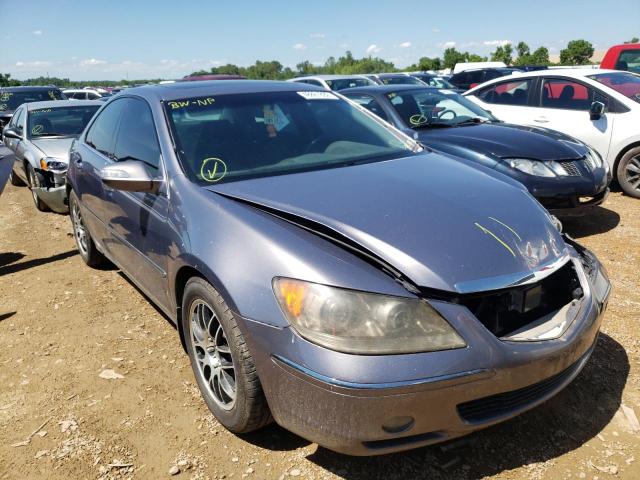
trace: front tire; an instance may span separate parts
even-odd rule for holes
[[[229,430],[240,435],[260,428],[271,421],[271,416],[255,367],[253,359],[242,334],[229,308],[222,297],[211,285],[201,278],[195,277],[187,282],[183,296],[181,328],[198,386],[207,405],[217,420]]]
[[[619,161],[616,174],[617,174],[618,183],[626,195],[636,198],[640,198],[640,147],[636,147],[628,151]]]
[[[89,266],[94,268],[102,265],[106,263],[106,259],[97,249],[83,220],[78,198],[72,189],[69,194],[69,212],[73,228],[74,236],[79,253],[84,262]]]
[[[31,191],[32,197],[37,210],[44,212],[49,211],[48,205],[42,201],[34,190],[34,188],[41,186],[34,169],[29,163],[27,166],[27,176],[29,181],[28,185]]]
[[[11,185],[16,186],[23,186],[26,184],[11,170],[9,180]]]

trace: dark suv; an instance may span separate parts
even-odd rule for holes
[[[57,100],[65,100],[67,99],[60,89],[54,86],[20,86],[16,87],[8,87],[0,88],[0,129],[2,129],[10,120],[15,110],[24,103],[40,101]]]
[[[465,91],[487,81],[504,76],[509,75],[520,70],[512,68],[506,68],[490,68],[467,70],[455,74],[449,79],[449,83],[453,84],[455,87]]]

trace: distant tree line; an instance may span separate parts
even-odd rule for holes
[[[258,61],[247,67],[228,64],[194,72],[190,75],[219,74],[230,74],[241,75],[251,79],[282,80],[302,75],[327,74],[364,74],[382,72],[438,70],[454,67],[457,63],[466,62],[500,61],[509,66],[539,65],[543,66],[552,65],[549,56],[549,50],[545,47],[540,47],[532,52],[529,46],[521,40],[514,48],[511,44],[500,45],[487,57],[468,52],[459,51],[454,47],[446,48],[441,57],[421,57],[417,62],[402,69],[396,68],[394,64],[381,58],[371,56],[355,58],[350,50],[338,58],[330,57],[323,64],[319,65],[306,60],[297,64],[295,68],[285,67],[278,60]],[[122,80],[118,81],[72,81],[67,78],[41,77],[21,81],[11,78],[9,74],[0,73],[0,86],[31,85],[43,85],[52,84],[61,87],[114,86],[156,83],[161,79]],[[559,65],[576,65],[589,64],[595,49],[590,42],[581,39],[568,42],[567,47],[560,51]],[[639,39],[635,37],[624,43],[638,43]]]

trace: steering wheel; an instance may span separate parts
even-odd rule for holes
[[[439,119],[443,119],[444,116],[449,113],[453,115],[449,120],[453,120],[458,117],[457,116],[456,112],[450,109],[445,109],[437,114],[437,118]]]
[[[323,151],[328,147],[332,140],[326,135],[322,135],[317,137],[311,141],[305,150],[303,154],[308,154],[312,152],[318,152]]]

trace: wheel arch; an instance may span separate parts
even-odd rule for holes
[[[615,181],[618,181],[617,175],[617,171],[619,163],[626,153],[635,148],[640,147],[640,140],[631,143],[622,148],[617,155],[612,168],[612,173]]]

